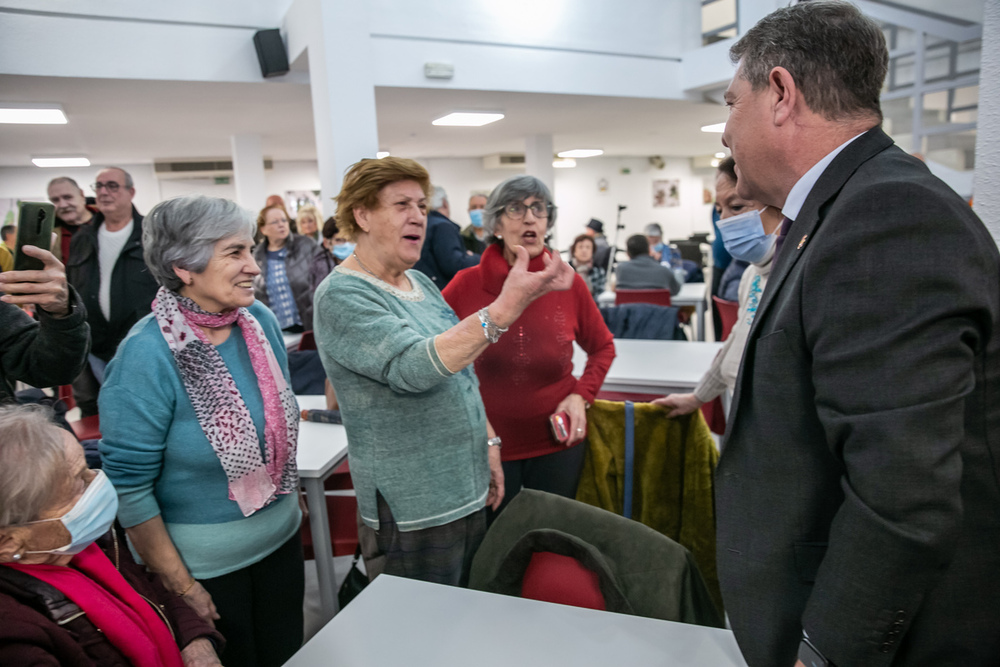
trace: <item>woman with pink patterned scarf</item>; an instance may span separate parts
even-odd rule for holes
[[[143,241],[146,264],[161,286],[153,303],[153,312],[135,325],[109,365],[99,400],[103,438],[100,447],[104,470],[119,493],[119,518],[136,553],[149,568],[159,574],[167,588],[186,601],[227,638],[223,664],[264,667],[281,665],[300,647],[303,636],[302,606],[304,582],[296,460],[298,408],[290,383],[281,331],[273,313],[254,299],[252,280],[260,271],[251,254],[255,224],[248,213],[229,200],[196,196],[169,200],[154,207],[144,220]]]

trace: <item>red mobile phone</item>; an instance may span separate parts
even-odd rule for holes
[[[570,432],[570,420],[568,414],[564,411],[552,414],[549,418],[550,425],[553,436],[558,443],[565,443],[569,440]]]

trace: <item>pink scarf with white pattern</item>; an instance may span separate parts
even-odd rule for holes
[[[153,312],[177,365],[184,385],[200,425],[227,475],[230,499],[237,502],[244,516],[248,516],[276,499],[277,495],[295,492],[298,487],[296,454],[299,426],[298,404],[268,340],[256,319],[244,308],[222,313],[211,313],[203,310],[191,299],[179,295],[161,286],[153,303]],[[265,424],[264,451],[266,462],[262,457],[259,439],[252,417],[221,355],[199,327],[217,328],[235,323],[242,333],[264,403]]]

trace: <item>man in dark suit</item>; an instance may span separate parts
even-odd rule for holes
[[[429,277],[441,291],[459,271],[479,263],[480,255],[470,253],[466,250],[459,226],[450,219],[450,206],[444,189],[435,185],[431,198],[430,209],[427,217],[426,234],[421,251],[421,257],[413,267]]]
[[[732,627],[750,666],[819,665],[999,665],[1000,653],[1000,255],[992,238],[966,203],[881,131],[879,97],[889,58],[881,28],[846,2],[807,2],[780,9],[759,22],[730,51],[739,69],[725,96],[731,111],[724,138],[736,161],[739,195],[780,208],[788,220],[770,279],[752,325],[737,384],[729,430],[716,475],[719,576]]]
[[[633,235],[627,239],[626,248],[630,260],[616,266],[616,289],[667,289],[675,296],[680,289],[681,284],[670,268],[661,264],[650,255],[650,247],[647,237],[643,235]]]

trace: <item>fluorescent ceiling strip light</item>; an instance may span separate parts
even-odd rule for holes
[[[721,133],[725,131],[726,123],[722,122],[716,124],[703,126],[700,128],[702,132],[711,133]]]
[[[35,166],[45,168],[91,167],[89,159],[82,157],[63,157],[61,158],[32,158],[32,162]]]
[[[718,152],[713,156],[716,158],[722,159],[726,157],[726,153],[724,152]]]
[[[559,158],[584,158],[602,155],[604,151],[600,149],[576,149],[572,150],[564,151],[558,153]]]
[[[0,123],[15,124],[66,124],[68,121],[61,108],[57,105],[23,104],[6,104],[0,103]]]
[[[477,127],[498,121],[504,118],[504,114],[500,113],[468,112],[454,112],[431,122],[436,126],[456,126]]]
[[[377,159],[382,159],[391,155],[389,151],[379,151],[375,154]]]

